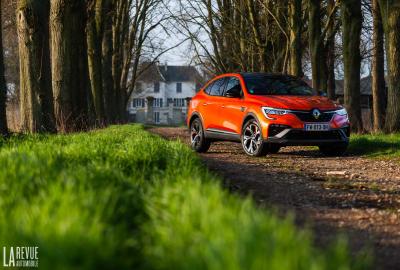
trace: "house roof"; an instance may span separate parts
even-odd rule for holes
[[[159,66],[160,71],[166,81],[178,82],[193,81],[197,81],[201,77],[195,67],[191,66]]]
[[[163,81],[165,80],[160,72],[159,68],[156,64],[148,63],[142,63],[139,68],[139,75],[138,79],[139,81],[148,82]]]
[[[144,63],[140,66],[143,71],[139,78],[139,81],[152,82],[158,81],[173,82],[202,82],[202,78],[196,68],[192,66],[176,66],[164,65]]]

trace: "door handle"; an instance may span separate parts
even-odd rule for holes
[[[225,105],[220,106],[223,108],[225,108]]]
[[[207,106],[209,104],[207,103],[203,103],[203,106]]]

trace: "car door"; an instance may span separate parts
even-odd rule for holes
[[[226,78],[221,78],[214,81],[210,87],[210,89],[206,92],[207,96],[201,106],[201,113],[203,118],[204,126],[206,130],[217,130],[221,129],[221,107],[223,99],[222,94],[224,93]]]
[[[242,86],[239,78],[235,77],[230,77],[227,81],[227,85],[224,93],[223,102],[221,103],[222,129],[227,132],[231,132],[237,134],[241,134],[241,128],[243,119],[245,112],[244,102],[243,97],[243,89],[241,98],[234,98],[226,97],[225,94],[229,89],[239,86],[242,90]]]

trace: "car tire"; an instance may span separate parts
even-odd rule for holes
[[[347,143],[338,143],[334,144],[330,144],[324,145],[319,146],[319,149],[322,154],[326,156],[340,156],[344,155],[347,150],[349,144]]]
[[[242,130],[241,142],[243,149],[247,155],[252,156],[258,157],[265,156],[268,152],[268,144],[264,143],[261,128],[258,122],[254,119],[251,119],[245,123]]]
[[[190,132],[191,146],[193,150],[199,153],[204,153],[208,151],[211,145],[211,142],[205,138],[205,135],[202,123],[200,119],[196,118],[197,119],[193,120],[190,126]]]

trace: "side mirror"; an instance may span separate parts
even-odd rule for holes
[[[240,85],[238,85],[232,88],[227,90],[225,94],[226,97],[233,98],[240,98],[241,96],[241,89]]]

